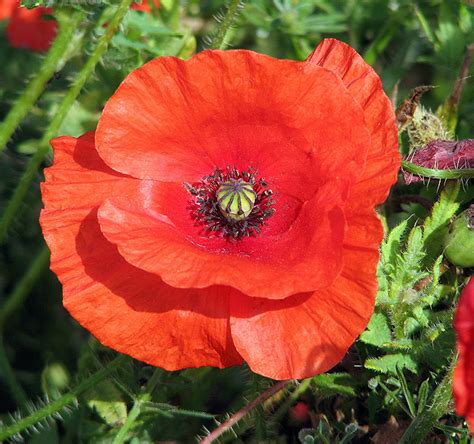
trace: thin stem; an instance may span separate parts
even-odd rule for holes
[[[206,437],[200,441],[200,444],[210,444],[231,428],[252,410],[262,404],[268,399],[293,382],[290,380],[286,380],[284,381],[280,381],[276,383],[271,387],[237,412],[213,431]]]
[[[19,309],[35,283],[47,267],[49,263],[49,250],[45,246],[36,257],[25,275],[21,279],[3,305],[0,309],[0,336],[4,330],[6,322],[11,316],[15,312]]]
[[[415,3],[414,8],[415,14],[419,22],[422,29],[430,43],[435,47],[436,45],[436,40],[435,35],[434,35],[426,18],[417,5]]]
[[[77,43],[78,39],[73,38],[85,16],[84,12],[78,11],[70,12],[60,15],[59,26],[59,31],[42,64],[35,78],[29,83],[8,113],[4,120],[0,125],[0,153],[4,150],[15,130],[34,105],[44,90],[48,82],[53,76],[57,72],[61,70],[69,58],[74,47]]]
[[[118,356],[114,360],[82,382],[75,388],[68,393],[62,396],[55,401],[25,418],[19,420],[13,424],[0,430],[0,441],[5,440],[40,422],[69,405],[75,402],[78,397],[102,380],[121,365],[127,358],[126,356]]]
[[[0,373],[18,407],[22,407],[26,404],[27,400],[27,396],[20,383],[19,383],[7,357],[3,339],[2,335],[0,335]]]
[[[431,407],[415,418],[400,440],[400,444],[417,444],[422,443],[441,417],[449,413],[452,409],[452,384],[454,368],[457,361],[457,355],[455,355],[445,376],[434,392]]]
[[[424,177],[439,179],[463,179],[474,178],[474,169],[470,168],[462,169],[453,169],[445,170],[425,168],[402,159],[402,167],[407,171],[416,175]]]
[[[86,82],[92,73],[95,67],[106,50],[111,40],[129,9],[132,0],[121,0],[118,9],[109,24],[105,33],[99,41],[94,51],[82,69],[77,76],[71,88],[66,95],[58,110],[44,134],[39,144],[38,149],[29,161],[25,172],[20,179],[12,197],[8,203],[0,222],[0,244],[2,243],[17,211],[20,206],[31,183],[35,177],[40,166],[49,149],[49,140],[55,136],[68,112],[74,103]]]
[[[121,444],[125,441],[127,436],[129,432],[136,420],[140,415],[143,404],[149,402],[151,398],[152,393],[159,381],[162,374],[162,369],[156,368],[152,376],[148,382],[143,393],[140,394],[135,401],[133,406],[127,417],[127,419],[115,437],[112,444]]]
[[[117,434],[114,438],[112,444],[122,444],[125,440],[129,432],[135,421],[139,416],[141,412],[141,402],[138,398],[134,403],[133,407],[129,413],[125,422]]]
[[[235,21],[238,15],[239,10],[243,5],[243,0],[231,0],[226,13],[223,19],[212,40],[210,47],[212,49],[223,49],[226,45],[225,39],[228,32]]]

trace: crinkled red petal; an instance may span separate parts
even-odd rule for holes
[[[280,301],[265,300],[234,294],[231,300],[231,326],[233,340],[237,349],[253,371],[273,379],[306,378],[328,370],[338,363],[367,324],[373,311],[377,286],[375,271],[378,260],[378,246],[383,233],[378,218],[373,211],[368,211],[362,218],[353,220],[346,235],[344,250],[344,267],[342,272],[328,289],[311,293],[299,294]]]
[[[474,327],[474,279],[472,276],[469,282],[462,292],[458,305],[454,324],[457,335],[457,347],[459,355],[459,359],[454,373],[453,388],[456,410],[457,414],[465,417],[471,430],[474,431]]]
[[[275,214],[277,231],[273,236],[265,234],[233,242],[220,238],[204,236],[201,227],[197,226],[187,207],[187,192],[178,184],[144,180],[138,190],[132,190],[125,195],[111,197],[99,208],[99,220],[102,231],[109,241],[117,245],[121,255],[129,262],[137,267],[156,274],[171,286],[182,288],[202,288],[214,285],[228,285],[248,295],[279,300],[295,293],[328,287],[342,268],[342,247],[345,225],[344,215],[338,206],[331,204],[330,196],[335,195],[334,187],[323,187],[315,197],[302,205],[294,221],[288,220],[292,212],[285,212],[283,199]],[[278,222],[278,214],[290,223],[285,231],[280,231],[282,223]]]
[[[351,46],[334,39],[324,39],[308,58],[307,63],[318,65],[330,70],[340,77],[350,93],[362,108],[366,124],[370,134],[370,142],[367,154],[367,160],[363,174],[351,190],[351,198],[345,208],[346,212],[354,211],[384,202],[392,185],[396,181],[400,164],[400,154],[398,148],[398,135],[393,108],[383,89],[381,81],[377,74]]]
[[[97,221],[97,208],[105,198],[125,194],[141,186],[141,181],[115,172],[104,164],[95,152],[93,132],[78,139],[63,137],[53,141],[55,164],[45,171],[46,182],[41,186],[45,207],[41,215],[41,223],[47,243],[51,250],[51,267],[63,284],[64,305],[76,320],[107,346],[148,363],[170,370],[208,365],[223,367],[241,363],[242,359],[236,351],[230,335],[229,318],[229,288],[217,287],[201,290],[180,290],[168,286],[157,276],[138,269],[126,262],[117,252],[117,248],[103,237]]]
[[[237,50],[232,51],[204,51],[186,61],[170,57],[157,58],[131,73],[107,103],[100,119],[96,135],[96,143],[99,154],[111,168],[136,177],[179,182],[195,182],[218,167],[222,168],[228,165],[246,169],[250,164],[260,170],[260,158],[278,161],[274,143],[283,134],[289,150],[283,164],[296,176],[299,171],[298,165],[292,163],[292,155],[299,158],[304,154],[315,172],[307,186],[335,175],[351,183],[363,167],[370,137],[366,129],[361,109],[337,76],[323,68],[305,63],[276,59],[249,51]],[[258,144],[265,134],[271,134],[274,129],[278,133],[265,145]]]

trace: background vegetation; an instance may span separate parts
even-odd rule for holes
[[[220,370],[205,368],[173,372],[157,371],[104,349],[77,324],[62,307],[60,286],[48,267],[48,256],[37,221],[41,205],[39,190],[42,168],[51,162],[48,140],[58,134],[77,136],[95,128],[102,107],[125,75],[155,56],[172,55],[185,58],[220,41],[228,17],[236,20],[225,36],[226,47],[246,48],[281,58],[304,60],[323,37],[336,37],[354,46],[381,76],[388,95],[398,86],[398,105],[416,85],[437,86],[422,97],[423,106],[437,110],[452,92],[468,45],[474,42],[474,7],[471,1],[449,0],[249,0],[240,4],[230,2],[236,14],[226,16],[225,0],[164,0],[152,15],[130,10],[123,19],[115,14],[120,0],[69,2],[24,0],[24,4],[40,3],[57,7],[57,18],[75,30],[39,100],[28,111],[3,150],[1,135],[8,133],[5,122],[0,131],[0,436],[35,443],[146,443],[166,441],[193,442],[195,436],[202,436],[268,388],[273,382],[254,375],[244,366]],[[454,267],[442,256],[444,235],[451,218],[472,202],[474,191],[469,182],[425,182],[405,186],[401,180],[380,212],[388,230],[379,269],[380,288],[376,312],[367,330],[350,351],[345,360],[329,373],[288,385],[220,437],[222,442],[381,442],[468,442],[464,420],[453,415],[449,388],[454,346],[453,309],[469,271]],[[25,88],[31,85],[40,69],[44,70],[45,56],[11,48],[5,36],[6,21],[0,23],[0,122],[10,111]],[[474,137],[474,80],[467,76],[457,116],[456,138]],[[410,152],[409,139],[402,135],[403,154]],[[107,49],[107,34],[120,24]]]

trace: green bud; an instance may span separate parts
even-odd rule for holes
[[[236,180],[234,179],[222,184],[219,188],[216,194],[220,210],[225,217],[230,220],[237,221],[245,219],[252,212],[256,198],[256,194],[251,184],[241,179]]]
[[[58,363],[52,363],[44,368],[41,377],[41,383],[43,391],[48,396],[53,399],[57,399],[61,394],[68,386],[70,378],[69,374],[67,370],[62,364]]]
[[[461,213],[454,221],[451,225],[445,240],[445,254],[448,260],[454,265],[465,268],[470,267],[474,267],[474,205],[471,205],[468,209]]]

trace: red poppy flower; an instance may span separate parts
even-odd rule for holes
[[[41,216],[42,229],[52,253],[51,266],[62,282],[66,309],[104,344],[143,361],[170,370],[208,365],[223,367],[247,361],[253,371],[275,379],[302,378],[330,369],[340,360],[367,323],[374,307],[378,246],[384,234],[373,207],[384,201],[400,167],[393,111],[376,74],[351,47],[335,40],[324,40],[306,62],[279,60],[249,51],[205,51],[186,61],[170,57],[157,58],[131,73],[107,103],[95,134],[89,133],[80,138],[62,137],[53,141],[55,160],[42,187],[45,208]]]
[[[131,5],[131,9],[136,10],[144,11],[149,13],[150,12],[151,12],[150,0],[142,0],[141,4],[136,2]],[[158,0],[153,0],[153,3],[157,9],[160,7],[160,1]]]
[[[5,19],[10,18],[11,14],[12,14],[13,10],[19,1],[20,0],[1,0],[0,3],[0,20],[4,20]]]
[[[457,346],[459,355],[459,359],[454,374],[453,389],[456,406],[456,410],[458,414],[465,417],[471,429],[474,430],[474,373],[473,369],[474,365],[474,320],[473,316],[474,310],[474,278],[471,278],[469,282],[463,291],[460,299],[458,305],[454,323],[457,336]]]
[[[49,16],[52,14],[52,8],[38,7],[31,9],[20,6],[20,0],[14,2],[18,5],[13,8],[6,32],[8,40],[11,46],[17,48],[25,48],[40,52],[47,51],[55,37],[57,32],[57,22]]]

